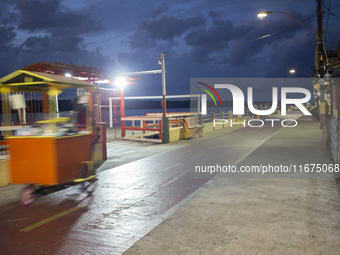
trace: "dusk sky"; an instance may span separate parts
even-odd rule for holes
[[[1,77],[21,68],[36,62],[63,62],[90,66],[105,69],[113,73],[161,69],[158,61],[162,52],[167,52],[165,62],[166,72],[167,95],[190,94],[190,78],[247,78],[256,77],[285,78],[290,77],[289,72],[290,67],[300,69],[312,75],[316,45],[315,35],[292,19],[283,14],[273,14],[261,20],[256,16],[259,11],[285,11],[315,31],[317,24],[316,1],[308,0],[284,0],[280,1],[264,0],[255,1],[251,0],[230,1],[222,0],[153,1],[147,0],[134,1],[104,0],[0,0],[1,21],[0,34]],[[325,0],[323,19],[326,49],[336,49],[337,41],[340,37],[340,1]],[[126,95],[161,95],[161,74],[143,76],[144,79],[126,89]],[[297,72],[294,77],[308,77],[302,72]],[[264,39],[256,39],[269,34]]]

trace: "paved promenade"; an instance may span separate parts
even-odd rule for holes
[[[152,144],[115,140],[108,144],[108,160],[97,169],[99,176],[97,188],[91,197],[86,197],[74,187],[43,197],[28,207],[22,207],[18,202],[18,193],[22,185],[11,185],[0,188],[0,237],[3,254],[174,254],[340,254],[340,202],[337,184],[339,175],[329,171],[320,173],[310,170],[316,163],[325,168],[334,165],[326,146],[326,137],[316,121],[300,118],[296,128],[283,128],[276,122],[273,128],[269,121],[265,126],[256,128],[237,126],[205,134],[203,138],[179,141],[171,144]],[[28,232],[19,231],[38,223],[42,225]],[[241,172],[241,169],[254,171]],[[235,171],[227,172],[227,168]],[[54,218],[62,213],[62,217]],[[288,118],[298,118],[292,115]]]
[[[337,184],[338,174],[330,173],[319,174],[315,173],[249,174],[235,174],[221,173],[217,175],[204,186],[197,195],[170,217],[133,245],[125,254],[246,254],[339,254],[340,248],[340,202]],[[237,163],[236,167],[266,165],[277,166],[284,165],[288,166],[292,164],[298,166],[308,164],[333,164],[326,147],[326,138],[316,122],[299,118],[299,125],[295,128],[283,128],[246,157]]]

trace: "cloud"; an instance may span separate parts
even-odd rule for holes
[[[210,50],[228,46],[229,45],[225,44],[232,40],[235,36],[235,31],[238,30],[234,26],[232,21],[228,20],[224,20],[220,21],[215,21],[213,26],[206,28],[202,28],[198,30],[191,31],[184,39],[187,44],[194,47],[194,50],[196,51]]]
[[[210,10],[208,13],[208,16],[214,19],[218,19],[221,18],[221,15],[218,13],[214,11]]]
[[[23,30],[34,31],[43,31],[57,35],[78,35],[99,30],[102,27],[87,17],[65,9],[61,4],[61,0],[49,0],[45,1],[41,0],[19,0],[16,4],[16,9],[19,13],[19,21],[18,28]]]
[[[316,49],[315,44],[310,42],[315,41],[315,36],[307,31],[306,33],[299,37],[295,37],[288,39],[284,39],[280,48],[272,54],[268,56],[270,62],[275,63],[267,72],[268,77],[289,77],[289,70],[293,68],[302,70],[311,75],[313,75],[311,68],[314,67],[314,63],[315,57],[314,53]],[[297,71],[296,75],[293,76],[295,77],[309,78],[302,72]],[[282,51],[285,54],[281,54]]]
[[[110,70],[115,70],[115,61],[112,57],[106,56],[101,53],[99,47],[95,51],[79,50],[70,52],[64,51],[35,51],[31,49],[26,49],[18,47],[12,47],[5,50],[0,50],[0,58],[2,63],[0,71],[0,78],[16,70],[37,62],[46,62],[50,63],[59,62],[72,63],[75,65],[84,65]],[[43,41],[39,43],[43,44]]]
[[[22,46],[26,49],[31,50],[35,52],[58,51],[67,51],[67,52],[80,50],[79,49],[78,45],[84,40],[82,38],[75,36],[67,36],[61,37],[55,36],[51,37],[47,35],[43,36],[45,37],[39,36],[32,36],[26,39]]]
[[[168,9],[167,4],[166,4],[162,6],[161,6],[152,12],[150,16],[155,19],[156,18],[161,14]]]
[[[213,18],[212,24],[206,27],[191,31],[184,39],[187,44],[193,47],[192,52],[204,52],[201,54],[192,55],[192,60],[199,62],[210,62],[220,65],[224,63],[224,65],[247,65],[255,61],[254,57],[263,52],[267,47],[276,47],[281,44],[283,39],[291,38],[301,31],[305,32],[306,29],[294,21],[284,16],[274,21],[268,20],[244,21],[239,24],[227,19],[217,19],[220,17],[214,13],[209,12],[209,16]],[[288,10],[291,14],[300,20],[304,20],[308,17]],[[252,40],[262,36],[277,32],[281,31],[261,40]],[[231,47],[223,51],[215,52],[205,52],[216,49],[227,48]],[[294,26],[286,30],[285,29],[290,26]]]
[[[0,36],[1,40],[0,41],[0,50],[4,50],[7,48],[12,46],[11,42],[13,41],[16,36],[16,34],[14,31],[14,27],[10,27],[0,26]]]
[[[98,48],[92,52],[81,48],[84,41],[83,35],[88,32],[100,30],[101,26],[97,24],[88,17],[69,10],[61,5],[61,0],[20,0],[13,3],[13,1],[1,2],[2,13],[7,14],[2,16],[0,28],[0,56],[3,64],[0,71],[0,75],[4,75],[28,65],[37,62],[61,62],[95,66],[102,69],[111,68],[115,65],[115,61],[109,56],[103,56]],[[27,32],[32,33],[34,34],[27,36]]]
[[[146,49],[153,48],[157,47],[158,43],[156,41],[162,40],[164,44],[164,42],[174,42],[174,38],[183,35],[187,30],[205,25],[206,19],[203,14],[199,14],[199,15],[185,19],[180,19],[176,17],[172,16],[160,15],[156,18],[151,18],[151,19],[140,22],[137,31],[133,35],[129,37],[130,42],[129,42],[131,49]]]
[[[144,49],[144,50],[156,47],[157,45],[157,44],[149,35],[146,31],[138,31],[128,38],[131,40],[127,43],[130,45],[131,49]]]
[[[45,1],[31,0],[29,1],[21,1],[17,2],[16,7],[18,8],[19,14],[12,13],[13,7],[9,2],[5,5],[1,1],[2,12],[7,14],[2,17],[0,28],[0,56],[1,60],[0,77],[8,74],[16,70],[37,62],[62,62],[93,66],[104,69],[114,68],[115,64],[115,60],[109,56],[105,56],[101,53],[99,48],[93,51],[89,51],[79,48],[84,40],[81,35],[87,29],[94,29],[94,24],[88,28],[81,28],[91,23],[88,18],[73,13],[75,18],[74,23],[68,24],[67,20],[72,12],[64,11],[60,5],[60,1]],[[31,32],[37,31],[36,35],[27,36],[27,32],[23,33],[23,29]],[[70,33],[69,26],[73,29],[79,28],[78,32],[74,34]],[[57,15],[61,15],[55,25],[50,23],[55,20]],[[48,3],[52,5],[48,7],[54,10],[47,10]],[[28,24],[22,24],[25,20]],[[41,12],[47,11],[46,15]],[[84,24],[79,23],[84,20]],[[13,18],[15,14],[17,18]],[[35,8],[32,7],[35,3]]]

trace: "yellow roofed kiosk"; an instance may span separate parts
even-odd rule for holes
[[[92,120],[93,104],[91,93],[98,89],[97,85],[92,83],[61,75],[23,70],[18,70],[0,79],[0,90],[2,101],[3,116],[9,115],[9,118],[4,118],[2,129],[10,132],[12,109],[19,109],[20,105],[13,96],[18,95],[23,92],[42,92],[48,99],[48,105],[44,106],[46,114],[44,115],[44,119],[40,120],[29,126],[25,125],[22,129],[17,130],[15,136],[6,136],[10,150],[10,183],[34,183],[44,185],[50,185],[67,182],[77,177],[79,170],[85,161],[91,161],[91,144],[93,125]],[[84,104],[86,111],[86,126],[80,130],[77,127],[73,116],[60,116],[56,109],[57,101],[57,96],[65,90],[70,88],[79,88],[85,90],[83,94],[87,99]]]

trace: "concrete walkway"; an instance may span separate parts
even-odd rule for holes
[[[218,174],[201,189],[201,193],[194,197],[184,206],[128,249],[124,254],[245,254],[340,254],[340,202],[337,184],[338,174],[330,173],[298,172],[269,174],[255,173],[237,174],[222,173]],[[319,164],[334,165],[326,146],[326,138],[316,122],[300,118],[298,127],[282,129],[240,162],[235,167],[268,165],[277,166],[283,165],[288,166],[293,165],[305,167],[305,164]]]
[[[340,248],[340,202],[337,184],[339,175],[329,171],[323,173],[299,171],[315,164],[324,164],[328,167],[334,165],[326,146],[326,137],[316,121],[300,118],[296,128],[283,128],[266,126],[262,128],[245,128],[238,126],[205,134],[203,138],[176,142],[171,144],[152,144],[116,140],[107,144],[108,148],[108,160],[98,168],[99,176],[98,186],[88,205],[77,214],[66,216],[55,222],[56,229],[49,225],[35,233],[43,235],[34,242],[35,248],[48,250],[49,246],[42,247],[40,241],[48,232],[56,254],[82,254],[70,252],[82,247],[90,254],[145,254],[339,254]],[[17,211],[26,215],[27,210],[44,212],[47,207],[52,210],[52,216],[65,207],[47,206],[62,201],[71,207],[79,200],[70,196],[75,192],[66,190],[50,195],[24,210],[20,207]],[[238,170],[248,167],[262,167],[262,172],[239,172],[214,174],[195,172],[196,167],[211,166],[217,163],[221,166],[230,164]],[[10,185],[0,188],[0,205],[18,200],[20,185]],[[289,168],[291,173],[263,173],[263,166]],[[19,235],[15,230],[17,224],[24,224],[26,219],[20,214],[17,221],[8,220],[13,226],[7,230]],[[11,204],[2,211],[16,209],[16,204]],[[18,242],[18,247],[27,242],[31,245],[29,238]],[[62,235],[57,231],[65,228],[66,235]],[[31,222],[38,221],[32,217]],[[39,254],[55,254],[51,252]]]

